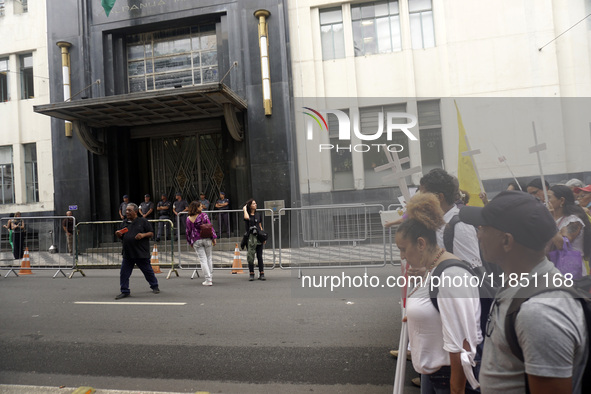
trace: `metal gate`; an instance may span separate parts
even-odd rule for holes
[[[158,193],[163,193],[172,198],[176,192],[180,192],[187,201],[197,200],[202,190],[210,201],[216,200],[224,178],[224,172],[221,159],[222,141],[220,132],[210,134],[199,134],[167,138],[155,138],[151,139],[152,167],[154,190]]]

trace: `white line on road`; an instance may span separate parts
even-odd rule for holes
[[[187,304],[183,302],[123,302],[119,301],[111,302],[100,302],[82,301],[78,301],[73,304],[96,305],[147,305],[170,306],[182,306]]]

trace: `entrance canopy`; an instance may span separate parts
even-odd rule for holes
[[[242,140],[242,131],[236,116],[236,111],[244,111],[247,107],[246,102],[225,85],[213,84],[154,91],[149,91],[112,96],[55,103],[44,105],[34,106],[35,112],[65,120],[72,121],[76,130],[79,135],[89,133],[89,128],[117,127],[150,125],[186,121],[223,116],[233,138],[237,140]]]

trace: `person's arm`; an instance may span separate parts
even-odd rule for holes
[[[250,217],[247,211],[247,209],[246,204],[244,207],[243,205],[244,220],[250,220]],[[216,205],[217,207],[217,204]]]
[[[150,232],[140,233],[137,234],[135,238],[136,240],[140,240],[146,237],[148,237],[150,238],[154,236],[154,234],[151,230]]]
[[[144,216],[145,217],[149,216],[153,211],[153,205],[154,204],[150,205],[150,209],[148,211]]]
[[[578,237],[583,227],[581,223],[577,221],[578,222],[573,222],[562,228],[560,232],[562,235],[567,237],[571,243]]]
[[[450,385],[450,392],[453,394],[462,394],[465,392],[466,382],[467,380],[461,362],[461,353],[449,353],[451,370]],[[464,349],[468,351],[470,348],[468,342],[464,339]]]
[[[529,387],[529,392],[532,394],[572,394],[572,378],[553,378],[530,375],[527,375]]]

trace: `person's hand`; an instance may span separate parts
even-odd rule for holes
[[[484,205],[488,204],[489,200],[488,200],[486,192],[481,192],[480,194],[479,192],[479,197],[482,201]]]
[[[216,244],[216,240],[214,239],[212,239],[212,246],[215,246]]]
[[[122,238],[123,234],[120,230],[119,230],[114,233],[120,238]]]
[[[135,237],[136,240],[140,240],[144,238],[144,234],[142,233],[138,233]]]

